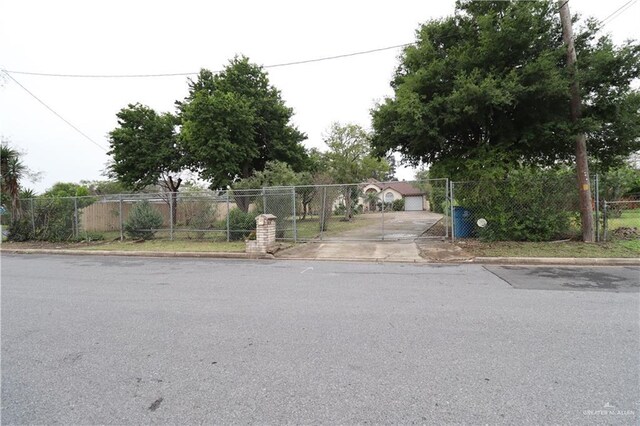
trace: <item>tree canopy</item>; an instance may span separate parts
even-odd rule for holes
[[[583,118],[578,126],[571,125],[569,114],[570,73],[565,66],[565,51],[556,3],[548,1],[476,1],[458,0],[455,16],[428,22],[418,29],[416,44],[405,48],[391,85],[395,94],[372,110],[374,133],[373,144],[379,156],[398,150],[407,161],[438,166],[453,176],[471,167],[481,167],[496,161],[509,167],[524,165],[549,165],[572,161],[574,153],[574,135],[580,131],[586,132],[589,152],[602,169],[616,164],[632,152],[640,149],[640,122],[637,118],[640,105],[640,95],[630,84],[640,74],[640,45],[631,41],[615,47],[609,36],[599,36],[600,27],[591,19],[575,31],[575,42],[578,59],[578,72],[583,100]]]
[[[329,176],[337,183],[347,184],[360,183],[369,178],[375,178],[381,180],[388,175],[390,168],[387,160],[376,157],[371,153],[371,137],[364,129],[357,125],[351,124],[342,125],[336,122],[332,124],[325,138],[325,143],[329,149],[324,155],[324,162]],[[354,206],[352,200],[357,200],[358,194],[358,188],[354,186],[344,186],[343,193],[345,212],[345,220],[351,220]]]
[[[354,183],[359,183],[369,178],[374,178],[382,180],[388,175],[390,168],[386,159],[377,158],[372,154],[371,145],[371,137],[364,129],[357,125],[351,124],[342,125],[336,122],[332,124],[324,140],[329,149],[325,154],[325,165],[329,174],[333,179],[335,183],[349,184]]]
[[[109,133],[111,150],[107,153],[113,157],[113,161],[109,168],[110,175],[134,190],[139,190],[159,182],[170,192],[177,192],[182,181],[178,174],[185,168],[185,156],[183,151],[177,143],[176,130],[177,118],[169,113],[159,114],[149,107],[137,103],[131,104],[117,112],[118,122],[118,127]]]
[[[70,182],[57,182],[50,188],[43,193],[41,197],[48,198],[75,197],[82,197],[91,195],[88,187],[84,185]]]
[[[268,161],[285,161],[295,171],[299,171],[306,165],[305,150],[301,143],[307,137],[290,123],[294,111],[286,106],[279,91],[270,84],[267,74],[260,66],[250,63],[247,57],[236,57],[218,75],[203,69],[195,81],[190,82],[189,94],[183,102],[178,102],[179,114],[182,125],[180,140],[189,155],[189,167],[198,172],[202,178],[210,182],[214,189],[232,184],[238,178],[248,178],[257,171],[263,171]]]

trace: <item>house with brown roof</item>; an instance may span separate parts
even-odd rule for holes
[[[363,204],[365,211],[375,211],[378,204],[366,195],[370,194],[376,194],[379,202],[392,203],[396,200],[404,199],[404,211],[420,211],[429,209],[429,204],[426,196],[426,192],[418,187],[415,183],[407,182],[380,182],[374,179],[369,179],[362,188],[362,191],[365,195],[364,199],[360,202]]]

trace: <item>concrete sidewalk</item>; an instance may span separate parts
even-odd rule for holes
[[[417,246],[413,241],[378,242],[364,241],[360,242],[352,241],[343,241],[341,242],[314,242],[292,247],[276,254],[276,258],[289,259],[339,260],[351,260],[383,262],[396,262],[421,263],[428,262],[428,260],[420,256],[420,251]]]

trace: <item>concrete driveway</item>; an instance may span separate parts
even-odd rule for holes
[[[340,234],[294,247],[278,253],[278,257],[291,259],[300,258],[310,259],[363,260],[412,262],[424,261],[416,244],[415,240],[439,221],[443,215],[424,211],[403,211],[401,212],[391,212],[366,214],[371,224],[366,226],[346,231]]]
[[[439,221],[443,215],[425,211],[401,211],[399,212],[371,213],[365,214],[370,224],[366,226],[357,228],[343,232],[339,235],[328,237],[324,237],[322,241],[342,241],[377,240],[391,241],[406,240],[412,241],[421,235]]]

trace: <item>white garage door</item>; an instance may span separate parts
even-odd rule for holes
[[[406,197],[405,198],[405,211],[422,211],[423,209],[423,198],[420,196],[408,196]]]

